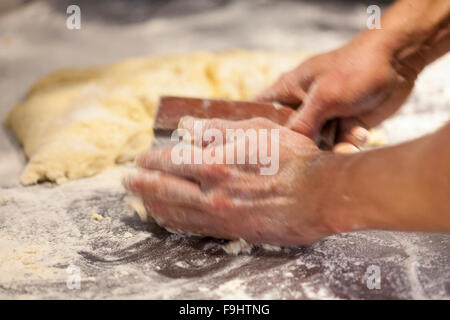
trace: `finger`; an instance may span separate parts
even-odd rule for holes
[[[232,237],[229,232],[227,232],[223,222],[221,218],[211,215],[202,209],[198,209],[161,202],[154,199],[145,199],[144,202],[149,211],[151,216],[162,226],[171,232],[180,233],[189,233],[204,236],[210,236],[218,238],[227,239],[233,238]]]
[[[277,82],[257,95],[254,100],[258,102],[277,102],[288,105],[294,106],[296,107],[302,103],[306,96],[306,93],[298,83],[289,82],[284,78],[280,78]]]
[[[350,143],[344,142],[342,142],[335,145],[332,150],[335,153],[347,154],[356,153],[360,151],[360,149],[354,145]]]
[[[186,178],[202,183],[211,183],[217,180],[217,179],[226,180],[227,176],[225,170],[220,170],[219,165],[202,164],[205,158],[204,151],[197,147],[185,144],[183,148],[178,149],[172,148],[164,148],[150,149],[141,155],[136,160],[137,166],[149,170],[155,170]]]
[[[355,118],[345,118],[340,121],[339,126],[339,131],[338,142],[345,142],[350,143],[357,147],[362,147],[366,143],[369,136],[369,132],[360,121]]]
[[[178,131],[185,141],[189,141],[199,147],[204,147],[212,143],[219,145],[225,143],[224,138],[226,135],[226,129],[235,128],[237,121],[224,120],[215,118],[211,119],[203,119],[186,116],[181,118],[178,125]]]
[[[185,116],[180,119],[178,125],[177,132],[180,137],[186,142],[199,147],[204,147],[212,143],[219,144],[224,143],[216,140],[212,141],[212,136],[210,140],[206,135],[205,137],[205,132],[216,133],[222,137],[223,137],[222,131],[215,127],[215,122],[219,119],[205,119],[197,118],[189,116]]]
[[[317,141],[320,130],[325,121],[334,118],[336,110],[336,100],[333,94],[329,94],[331,85],[329,85],[321,80],[312,85],[308,97],[306,98],[302,107],[298,112],[292,116],[288,123],[288,127],[295,131],[307,136],[313,140]]]
[[[176,203],[189,206],[206,204],[206,199],[200,188],[197,184],[182,178],[169,174],[156,171],[141,170],[127,175],[122,179],[122,183],[126,190],[141,196],[145,199],[153,199],[176,204]]]
[[[279,156],[280,134],[272,131],[271,133],[263,135],[254,134],[253,137],[247,136],[236,136],[231,139],[227,139],[227,143],[223,147],[223,163],[232,164],[231,171],[231,177],[234,177],[243,171],[250,172],[254,174],[258,173],[263,175],[276,173],[279,168]],[[230,183],[234,180],[231,179],[225,183]],[[243,178],[239,175],[239,179]]]
[[[181,117],[178,128],[185,129],[193,133],[195,128],[199,129],[200,125],[203,130],[202,132],[209,129],[217,129],[224,133],[226,129],[243,129],[254,128],[255,124],[269,126],[277,126],[275,123],[267,119],[258,117],[256,118],[235,121],[231,120],[227,120],[216,118],[208,119],[204,119],[196,118],[189,116]]]

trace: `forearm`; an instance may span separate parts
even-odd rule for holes
[[[407,69],[405,72],[413,72],[417,74],[427,65],[435,60],[450,50],[450,1],[446,0],[398,0],[383,14],[381,22],[381,29],[368,30],[359,35],[354,41],[370,42],[370,46],[383,50],[394,62],[399,64],[398,68]]]
[[[401,145],[374,150],[352,155],[337,156],[326,163],[321,179],[325,183],[329,184],[334,181],[330,186],[330,190],[324,195],[322,211],[325,223],[335,232],[340,232],[367,229],[376,229],[408,231],[450,232],[450,123],[448,125],[431,135]]]

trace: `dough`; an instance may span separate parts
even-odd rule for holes
[[[137,196],[130,196],[132,195],[125,197],[124,201],[131,210],[135,211],[138,215],[142,223],[143,222],[148,222],[148,215],[143,202],[141,198]]]
[[[25,100],[16,105],[9,114],[5,123],[15,134],[22,144],[29,161],[21,177],[21,183],[28,185],[44,180],[59,182],[93,175],[112,165],[132,160],[151,145],[152,135],[152,125],[158,100],[160,95],[178,95],[217,98],[250,99],[263,88],[271,84],[281,73],[295,67],[307,56],[301,53],[282,53],[250,51],[233,51],[218,54],[202,53],[134,59],[103,67],[83,69],[64,69],[50,74],[32,86]]]

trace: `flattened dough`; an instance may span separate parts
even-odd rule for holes
[[[251,51],[232,51],[218,54],[200,53],[126,60],[109,66],[84,69],[65,69],[49,74],[31,87],[25,100],[16,105],[9,114],[5,123],[15,134],[22,144],[29,161],[21,177],[21,182],[27,186],[42,180],[48,180],[60,183],[65,181],[93,175],[116,163],[130,161],[150,146],[153,137],[152,126],[158,100],[160,95],[179,95],[199,97],[242,99],[250,99],[262,89],[272,83],[282,73],[294,67],[307,57],[304,53],[282,53]]]

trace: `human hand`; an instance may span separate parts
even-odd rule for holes
[[[367,137],[367,129],[377,125],[390,116],[401,106],[412,90],[418,71],[397,62],[388,51],[379,46],[372,45],[377,41],[370,41],[362,36],[356,38],[347,45],[339,49],[312,57],[293,70],[284,74],[270,87],[262,92],[255,100],[262,101],[276,101],[280,103],[295,106],[302,105],[295,118],[290,121],[289,125],[292,129],[316,140],[323,125],[327,120],[334,118],[340,118],[340,133],[338,141],[351,143],[356,146],[362,145]]]
[[[278,125],[266,119],[258,118],[243,121],[203,120],[186,117],[180,121],[180,127],[193,136],[195,123],[202,122],[202,137],[208,129],[216,129],[225,136],[227,129],[266,129],[278,131],[279,135],[271,135],[267,145],[270,150],[271,156],[275,157],[278,143],[278,170],[272,175],[261,175],[262,162],[258,153],[258,163],[246,164],[174,164],[171,147],[151,149],[136,160],[141,171],[125,178],[123,184],[127,190],[142,197],[145,207],[158,223],[169,229],[186,231],[204,236],[231,239],[241,238],[250,243],[265,243],[275,245],[297,245],[311,242],[333,233],[337,226],[328,226],[320,208],[332,181],[323,169],[328,161],[337,155],[332,153],[320,151],[312,140],[287,128]],[[204,160],[208,154],[223,155],[223,163],[228,153],[238,154],[240,144],[249,140],[245,137],[232,143],[217,143],[209,148],[206,140],[198,140],[193,148],[204,147],[201,151]],[[258,144],[245,143],[245,159],[249,159],[258,152]]]

